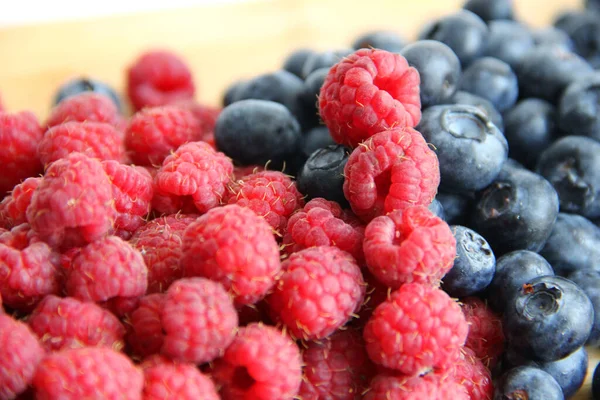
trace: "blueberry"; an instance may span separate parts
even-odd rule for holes
[[[600,12],[600,0],[585,0],[585,6],[588,10]]]
[[[505,126],[504,133],[509,145],[509,156],[522,163],[528,168],[534,169],[539,155],[555,140],[558,135],[558,128],[556,118],[556,108],[551,104],[545,100],[533,98],[528,98],[520,101],[512,108],[507,111],[504,115],[504,122]]]
[[[330,50],[322,52],[318,52],[311,55],[307,58],[303,66],[302,71],[302,77],[306,79],[311,73],[318,69],[323,68],[330,68],[337,63],[343,58],[354,52],[354,49],[339,49],[335,50]]]
[[[523,284],[535,278],[554,274],[553,270],[549,263],[541,256],[534,252],[526,250],[518,250],[506,254],[500,257],[496,260],[495,273],[487,291],[487,296],[488,302],[492,308],[498,312],[502,312],[507,304],[511,301]]]
[[[569,12],[555,22],[556,27],[565,31],[569,36],[573,42],[574,46],[574,51],[588,61],[593,67],[600,68],[600,19],[598,14],[581,11]]]
[[[495,181],[488,187],[478,194],[477,201],[471,219],[471,227],[484,236],[488,241],[497,255],[520,249],[538,251],[542,248],[549,236],[559,211],[557,193],[549,182],[538,174],[519,168],[506,167],[502,169]]]
[[[570,37],[564,31],[552,26],[548,26],[550,27],[539,28],[532,31],[532,35],[534,40],[535,45],[539,47],[555,47],[563,49],[565,51],[571,52],[574,51],[574,45]]]
[[[468,10],[461,10],[455,13],[437,20],[426,27],[419,37],[419,39],[426,39],[437,40],[444,43],[450,47],[458,57],[463,67],[467,66],[474,60],[482,55],[487,45],[489,31],[487,25],[480,17]]]
[[[348,207],[348,203],[344,196],[343,190],[344,176],[344,168],[346,164],[351,150],[341,145],[331,145],[317,150],[308,158],[297,179],[297,186],[299,191],[309,199],[318,197],[337,202],[344,207]]]
[[[239,80],[232,83],[228,86],[223,94],[222,103],[222,107],[226,107],[236,101],[238,96],[238,93],[247,82],[243,80]]]
[[[451,297],[464,297],[474,295],[484,290],[491,283],[495,270],[495,266],[496,260],[494,254],[487,241],[480,235],[476,232],[466,227],[458,225],[451,226],[456,242],[456,257],[452,267],[442,280],[442,287]]]
[[[520,22],[505,20],[498,20],[489,22],[489,31],[488,45],[483,55],[497,58],[509,64],[511,68],[515,68],[524,56],[535,46],[533,37],[529,28]]]
[[[60,86],[56,92],[53,104],[56,105],[66,98],[85,92],[93,92],[104,95],[110,98],[116,106],[120,113],[123,109],[121,99],[114,89],[107,84],[98,80],[89,78],[81,77],[69,81]]]
[[[565,277],[577,270],[588,270],[592,269],[600,272],[600,228],[584,217],[575,214],[559,213],[553,228],[551,234],[546,243],[539,253],[546,258],[553,267],[556,274]]]
[[[546,372],[538,368],[531,366],[522,366],[511,369],[504,373],[495,385],[494,396],[494,400],[520,399],[533,400],[562,400],[565,398],[560,386],[552,376]]]
[[[370,32],[367,32],[354,40],[352,47],[357,50],[363,48],[373,48],[385,50],[391,52],[398,53],[406,45],[406,41],[397,33],[392,31],[374,31]]]
[[[585,60],[576,54],[570,52],[558,47],[538,47],[527,53],[517,67],[515,71],[518,77],[520,94],[522,98],[531,97],[536,97],[541,98],[555,104],[558,100],[563,91],[569,84],[578,79],[583,78],[592,73],[593,69]]]
[[[567,136],[557,140],[540,155],[536,168],[539,173],[551,182],[559,195],[561,211],[580,214],[592,219],[600,217],[600,143],[590,138],[581,136]]]
[[[485,113],[490,120],[500,131],[504,131],[504,125],[503,118],[499,111],[495,108],[491,102],[481,97],[464,91],[458,90],[449,100],[443,103],[452,104],[458,104],[475,106]]]
[[[468,217],[473,200],[472,195],[463,193],[454,193],[439,191],[436,196],[436,198],[440,203],[444,211],[444,220],[451,225],[463,225],[468,221]]]
[[[583,136],[587,136],[600,141],[600,72],[596,72],[587,79],[575,81],[567,87],[560,99],[559,108],[559,125],[563,131]]]
[[[588,269],[586,270],[577,270],[570,274],[567,278],[579,286],[586,294],[592,303],[594,310],[594,321],[591,333],[587,340],[586,345],[597,347],[600,343],[600,272],[597,270],[592,270]]]
[[[514,15],[512,0],[468,0],[463,6],[463,8],[476,14],[483,20],[487,22],[495,20],[512,20]]]
[[[509,348],[513,351],[517,351],[525,357],[537,361],[554,361],[565,357],[572,353],[585,344],[591,332],[594,319],[594,312],[592,303],[584,291],[571,281],[565,278],[557,276],[542,276],[526,282],[507,305],[503,317],[503,329]]]
[[[592,379],[592,390],[593,400],[600,400],[600,363],[596,365]]]
[[[456,92],[461,73],[461,66],[458,58],[451,48],[443,43],[432,40],[420,40],[406,46],[406,47],[399,53],[406,58],[409,64],[417,69],[420,75],[420,92],[421,104],[423,108],[434,105],[439,104],[448,99]]]
[[[439,160],[441,179],[440,187],[449,188],[454,191],[472,191],[482,189],[488,185],[495,179],[507,157],[508,149],[506,140],[502,134],[483,112],[476,107],[463,105],[440,105],[428,108],[423,112],[422,117],[417,129],[423,135],[427,142],[432,144]]]
[[[305,79],[302,90],[300,91],[298,99],[303,110],[304,119],[303,130],[305,131],[311,128],[318,126],[320,121],[318,106],[318,96],[322,85],[329,71],[329,68],[321,68],[314,71]]]
[[[461,90],[480,96],[490,101],[499,112],[503,112],[514,105],[518,96],[518,84],[516,75],[508,64],[502,61],[492,57],[484,57],[474,61],[463,73],[459,86]]]
[[[279,103],[263,100],[250,99],[238,101],[224,108],[221,112],[216,122],[214,134],[217,148],[233,159],[237,163],[241,165],[265,165],[269,160],[276,169],[298,151],[301,137],[300,127],[297,121],[287,108]]]
[[[302,78],[302,71],[304,64],[309,57],[316,53],[314,50],[302,48],[303,49],[298,49],[289,54],[284,61],[282,68],[298,77]]]
[[[325,126],[318,126],[313,128],[307,132],[303,135],[302,146],[302,151],[303,155],[307,158],[315,151],[324,147],[336,144],[330,134],[329,129]]]
[[[443,220],[445,220],[445,215],[444,211],[443,206],[439,200],[435,199],[429,204],[428,208],[433,214]]]

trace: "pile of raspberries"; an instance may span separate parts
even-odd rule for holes
[[[275,400],[298,399],[490,399],[493,392],[490,372],[502,351],[503,339],[499,320],[480,299],[464,299],[460,304],[440,289],[440,281],[453,265],[457,246],[450,226],[427,209],[437,192],[440,179],[438,158],[415,128],[421,116],[418,73],[400,54],[361,48],[330,69],[319,94],[319,114],[337,142],[354,148],[344,170],[344,194],[351,208],[318,197],[307,202],[292,177],[264,166],[239,167],[215,146],[213,131],[220,110],[194,101],[195,87],[189,67],[175,53],[154,50],[139,57],[128,71],[128,97],[136,113],[127,119],[109,98],[97,93],[83,93],[62,100],[42,123],[30,112],[0,111],[0,161],[4,171],[0,180],[0,356],[0,399],[238,399]]]

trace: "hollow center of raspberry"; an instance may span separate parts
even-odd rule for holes
[[[387,197],[390,189],[391,183],[391,168],[386,170],[385,170],[380,174],[374,178],[374,182],[376,187],[377,193],[377,198],[383,198]]]
[[[233,376],[233,384],[239,389],[244,391],[250,389],[256,382],[253,377],[249,374],[245,366],[240,366],[235,369]]]

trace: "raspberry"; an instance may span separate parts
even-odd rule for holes
[[[0,163],[3,167],[3,172],[0,178],[0,194],[10,191],[16,185],[24,179],[42,173],[43,169],[42,165],[37,154],[37,150],[38,144],[42,138],[43,132],[34,114],[30,112],[9,113],[0,111]]]
[[[185,276],[200,276],[219,282],[232,294],[236,305],[245,305],[255,303],[262,299],[273,286],[281,268],[278,245],[268,223],[249,209],[235,205],[228,205],[211,210],[190,224],[184,232],[183,237],[181,265]]]
[[[169,153],[185,143],[201,139],[201,129],[191,112],[174,106],[165,106],[141,110],[132,116],[125,133],[125,146],[132,161],[138,165],[160,165]]]
[[[34,192],[39,185],[42,179],[41,177],[32,177],[26,179],[21,183],[15,186],[10,194],[5,197],[0,204],[0,224],[3,224],[7,229],[17,225],[27,222],[26,215],[26,210],[30,203]]]
[[[200,126],[205,138],[213,132],[218,117],[222,109],[199,103],[193,100],[184,100],[174,104],[191,112]]]
[[[131,329],[127,336],[127,340],[132,349],[134,354],[142,358],[159,353],[164,341],[164,333],[162,330],[162,324],[160,316],[164,305],[165,295],[157,293],[142,297],[139,302],[138,306],[130,315],[129,322]]]
[[[54,399],[75,400],[87,398],[142,400],[143,374],[125,355],[108,348],[90,347],[83,348],[67,349],[52,353],[45,358],[39,365],[33,380],[36,398],[40,400],[50,400]]]
[[[426,206],[415,206],[400,210],[394,211],[384,216],[375,217],[366,227],[363,247],[368,268],[376,278],[389,287],[396,289],[405,283],[414,282],[439,286],[441,278],[452,268],[456,254],[456,241],[450,228],[447,223],[433,214]]]
[[[180,100],[193,99],[195,92],[195,88],[190,69],[181,58],[175,54],[164,50],[153,50],[143,54],[127,69],[127,93],[135,109],[139,110],[145,107],[154,107],[174,103]]]
[[[38,364],[44,356],[44,352],[35,335],[26,324],[14,319],[8,315],[0,314],[0,399],[13,399],[26,390],[33,378]]]
[[[129,239],[133,232],[145,224],[145,220],[150,211],[151,203],[153,196],[153,185],[152,178],[149,172],[142,167],[125,165],[113,160],[102,161],[102,165],[112,184],[112,194],[117,215],[115,221],[114,226],[116,235],[124,239]]]
[[[85,92],[67,98],[63,100],[53,108],[45,124],[48,127],[56,126],[70,121],[81,122],[97,122],[110,124],[115,127],[122,137],[123,119],[119,112],[118,108],[110,98],[101,94],[89,92]]]
[[[161,351],[163,355],[178,361],[200,364],[211,361],[220,356],[233,340],[238,326],[238,317],[231,298],[221,284],[202,278],[186,278],[174,282],[167,291],[161,315],[162,328],[165,334],[164,341]]]
[[[365,299],[358,313],[358,325],[364,327],[364,326],[370,318],[376,308],[382,303],[389,298],[392,290],[378,280],[370,273],[368,269],[363,269],[363,277],[366,284]]]
[[[286,175],[281,172],[275,171],[264,171],[250,174],[234,182],[229,188],[229,194],[228,203],[250,208],[258,215],[264,217],[274,230],[278,232],[283,232],[287,224],[289,216],[296,210],[300,208],[305,204],[301,193],[297,190],[295,182]]]
[[[487,367],[482,363],[480,359],[476,357],[472,350],[464,348],[458,360],[450,373],[452,380],[461,385],[468,394],[471,400],[492,400],[494,391],[491,374]]]
[[[183,276],[180,260],[182,256],[183,233],[188,226],[198,218],[194,215],[176,214],[154,219],[141,227],[134,233],[128,243],[141,252],[148,270],[148,293],[165,292],[172,283]]]
[[[65,285],[66,292],[71,296],[84,301],[102,302],[114,299],[133,298],[143,296],[147,288],[147,269],[141,254],[128,243],[115,236],[110,236],[92,243],[83,248],[73,260]]]
[[[504,336],[501,317],[497,315],[481,300],[475,297],[469,297],[461,300],[462,310],[469,325],[469,331],[465,346],[473,351],[476,356],[490,369],[496,365],[504,349]]]
[[[468,326],[459,306],[442,290],[418,283],[407,283],[391,294],[390,298],[377,307],[364,329],[363,333],[369,355],[372,361],[387,368],[397,370],[406,375],[422,374],[432,369],[446,370],[456,361],[467,336]]]
[[[51,164],[34,194],[26,214],[32,229],[38,233],[42,239],[54,247],[70,247],[81,246],[105,236],[111,230],[115,215],[115,210],[113,204],[112,187],[100,161],[88,157],[80,153],[71,153],[66,157]]]
[[[145,380],[143,394],[143,400],[161,400],[168,398],[187,400],[220,400],[214,384],[210,378],[201,373],[195,365],[183,363],[175,363],[158,356],[145,361],[141,366],[143,370]]]
[[[233,175],[234,173],[234,181],[237,181],[244,178],[246,176],[264,171],[266,170],[265,167],[257,165],[251,165],[247,166],[234,166]]]
[[[33,243],[42,242],[37,234],[33,231],[28,223],[23,223],[14,227],[9,231],[3,232],[0,236],[0,243],[18,250],[23,250]],[[58,253],[53,253],[52,257],[58,256]],[[52,258],[53,263],[57,259]]]
[[[291,253],[314,246],[334,246],[351,254],[359,264],[364,264],[364,257],[362,249],[362,244],[364,233],[364,225],[352,214],[342,209],[338,203],[321,198],[316,198],[309,201],[303,208],[290,217],[283,239],[286,252]]]
[[[386,374],[382,374],[378,375],[372,380],[370,389],[363,398],[365,400],[421,400],[425,399],[448,400],[469,400],[469,397],[464,389],[457,383],[450,379],[445,379],[444,375],[433,374],[431,373],[424,376],[406,376]]]
[[[356,215],[367,222],[377,216],[414,205],[429,205],[435,197],[440,180],[439,163],[436,155],[428,146],[421,134],[412,128],[396,128],[376,134],[354,150],[351,154],[344,169],[345,178],[343,188],[344,193]]]
[[[309,248],[292,254],[287,260],[282,263],[282,268],[285,272],[275,286],[274,292],[267,298],[271,314],[274,320],[282,322],[294,337],[309,340],[321,339],[330,335],[347,322],[358,309],[362,303],[365,291],[365,286],[360,269],[350,254],[332,246],[320,246]]]
[[[421,111],[419,83],[420,84],[419,74],[415,68],[410,67],[403,56],[382,50],[370,49],[361,49],[346,57],[331,68],[320,90],[319,101],[320,116],[328,127],[334,140],[338,143],[354,147],[374,134],[392,128],[414,127],[419,123]]]
[[[299,393],[299,397],[305,400],[315,399],[350,400],[361,400],[363,391],[368,387],[373,368],[366,353],[364,343],[360,334],[355,330],[350,329],[338,331],[321,342],[313,342],[309,343],[303,353],[304,371],[304,378]]]
[[[235,338],[222,357],[215,362],[212,371],[215,381],[221,385],[221,396],[222,400],[244,399],[267,400],[293,400],[298,393],[302,378],[301,357],[297,344],[283,333],[273,327],[261,324],[251,324],[240,329]]]
[[[192,142],[183,145],[165,159],[162,166],[158,171],[155,177],[156,190],[161,194],[167,194],[182,197],[190,197],[198,211],[204,213],[220,204],[225,193],[233,172],[233,166],[231,160],[222,153],[216,151],[205,142]]]

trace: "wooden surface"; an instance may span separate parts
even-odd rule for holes
[[[233,81],[279,68],[284,57],[293,49],[300,47],[320,49],[347,47],[355,36],[364,31],[383,28],[397,31],[412,40],[426,21],[455,10],[463,3],[459,0],[373,0],[362,2],[350,0],[262,0],[245,4],[205,6],[200,8],[125,16],[118,16],[92,20],[0,29],[0,91],[4,104],[11,110],[30,109],[42,119],[46,116],[56,87],[73,76],[84,74],[104,80],[120,90],[123,86],[124,70],[141,51],[151,48],[162,47],[173,49],[186,58],[192,67],[199,89],[197,100],[211,104],[219,104],[224,88]],[[580,6],[581,0],[515,0],[518,18],[533,26],[539,27],[549,24],[558,12]],[[595,351],[590,359],[590,368],[584,388],[574,398],[578,400],[591,399],[589,388],[592,371],[600,358]]]

